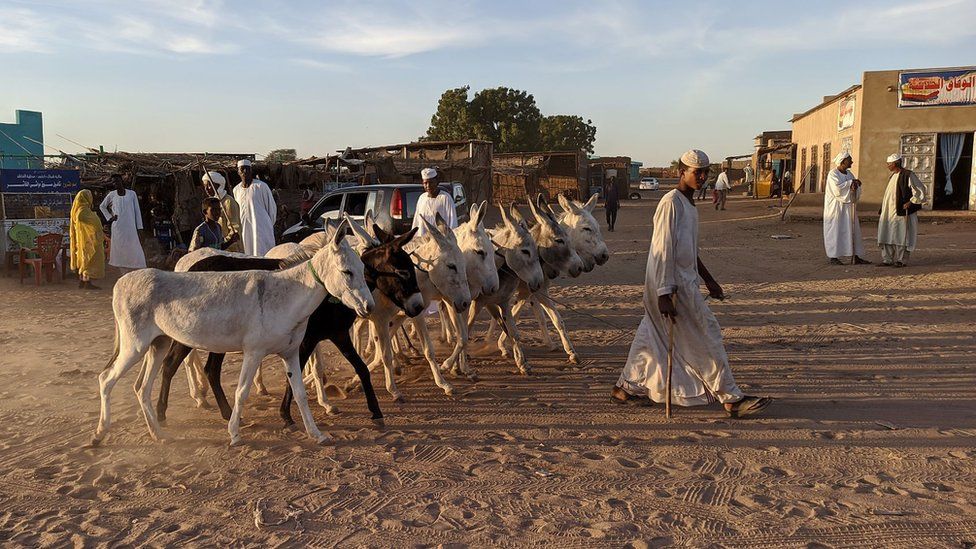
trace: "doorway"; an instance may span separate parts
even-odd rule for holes
[[[970,199],[970,183],[973,161],[974,133],[968,132],[964,134],[956,134],[964,137],[961,155],[950,175],[952,190],[951,194],[946,194],[946,173],[943,157],[943,134],[938,134],[934,175],[932,204],[934,210],[968,210]]]

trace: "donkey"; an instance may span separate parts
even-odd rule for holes
[[[157,441],[160,437],[160,428],[151,403],[152,384],[173,341],[178,341],[192,347],[220,353],[243,350],[244,358],[228,428],[232,446],[240,444],[240,417],[257,368],[267,354],[277,354],[285,364],[288,380],[299,406],[307,434],[321,444],[329,439],[319,430],[309,408],[299,362],[299,349],[309,317],[323,300],[332,295],[360,316],[366,316],[375,305],[365,281],[363,262],[343,239],[341,229],[331,241],[310,259],[286,270],[209,273],[177,273],[146,269],[127,274],[117,282],[113,292],[116,338],[113,357],[99,377],[101,407],[99,421],[92,440],[93,445],[101,443],[111,423],[110,398],[112,389],[123,374],[150,353],[135,387],[150,434]]]
[[[520,281],[524,281],[531,291],[537,291],[542,285],[545,278],[539,259],[538,249],[527,224],[517,209],[512,206],[510,210],[500,207],[503,223],[493,231],[492,236],[498,266],[499,288],[496,292],[479,296],[468,311],[467,330],[470,331],[477,316],[481,309],[487,309],[490,315],[514,341],[513,353],[517,367],[522,374],[528,374],[530,370],[519,344],[516,328],[511,312],[511,299],[516,291]]]

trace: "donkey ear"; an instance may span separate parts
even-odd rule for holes
[[[452,229],[438,212],[436,215],[435,220],[436,225],[441,234],[451,240],[454,237]]]
[[[508,213],[508,209],[503,206],[499,207],[501,217],[504,225],[507,226],[512,226],[513,222]]]
[[[402,249],[416,234],[419,229],[420,228],[416,227],[411,229],[405,233],[396,237],[390,241],[390,244],[397,248]]]
[[[572,213],[573,211],[571,207],[571,202],[566,198],[564,194],[560,193],[557,195],[557,199],[560,206],[566,213]]]
[[[548,203],[544,203],[544,211],[546,214],[553,222],[558,224],[558,218],[556,214]]]
[[[350,217],[348,213],[344,213],[344,221],[348,224],[354,235],[360,239],[366,247],[378,245],[380,243],[370,235],[368,233],[360,224]]]
[[[539,210],[539,206],[536,205],[541,197],[541,193],[535,201],[529,200],[528,203],[531,214],[535,218],[537,222],[542,223],[543,221],[542,217]]]
[[[584,209],[588,212],[592,212],[597,204],[598,196],[597,194],[593,194],[590,198],[581,208]]]
[[[483,222],[488,209],[487,200],[480,202],[479,207],[478,214],[475,225],[481,225]]]
[[[335,247],[339,247],[343,241],[348,223],[348,219],[343,219],[339,224],[333,236],[333,244]]]
[[[525,220],[521,213],[513,203],[510,207],[510,214],[511,218],[514,223],[520,223],[524,224]]]
[[[380,242],[383,243],[389,242],[391,239],[391,235],[374,223],[372,226],[373,233]]]
[[[444,237],[442,233],[433,225],[425,218],[421,216],[421,221],[426,229],[426,234],[436,241],[440,242],[444,242]]]

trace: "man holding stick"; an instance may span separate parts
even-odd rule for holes
[[[678,406],[695,406],[720,401],[729,417],[742,417],[760,412],[770,404],[771,399],[744,395],[735,383],[724,347],[720,327],[699,289],[699,276],[704,281],[711,297],[718,299],[725,298],[722,290],[698,257],[698,213],[694,203],[694,193],[704,185],[708,177],[709,160],[703,151],[691,150],[683,154],[679,162],[679,179],[677,188],[663,196],[654,214],[652,239],[647,262],[643,302],[645,311],[631,347],[627,361],[611,395],[612,402],[646,404],[671,400]],[[669,358],[672,363],[671,392],[668,391]]]

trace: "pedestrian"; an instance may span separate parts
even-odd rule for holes
[[[100,210],[110,225],[111,240],[109,258],[109,264],[119,269],[122,274],[132,270],[146,268],[146,261],[140,238],[139,231],[143,229],[143,221],[137,194],[131,189],[126,189],[124,181],[121,175],[116,173],[110,177],[114,190],[109,192],[100,204]]]
[[[427,234],[427,227],[420,219],[426,219],[432,226],[436,226],[436,218],[438,213],[452,230],[458,226],[456,210],[453,198],[450,193],[440,189],[437,180],[437,172],[435,168],[425,168],[421,171],[422,183],[425,191],[418,199],[412,226],[418,229],[417,234],[421,236]]]
[[[855,178],[850,169],[854,161],[849,153],[841,152],[833,160],[835,168],[828,173],[825,189],[823,220],[823,230],[825,250],[830,264],[844,265],[840,258],[853,256],[855,264],[870,264],[871,262],[862,258],[864,251],[856,208],[856,203],[860,196],[861,181]]]
[[[704,185],[709,171],[709,158],[701,150],[689,150],[680,158],[678,186],[661,198],[654,216],[652,237],[647,263],[643,298],[644,312],[623,370],[611,394],[614,403],[661,403],[667,400],[667,378],[669,355],[673,356],[673,402],[680,406],[695,406],[721,402],[730,417],[740,417],[760,412],[771,403],[771,399],[745,395],[736,384],[730,368],[718,321],[705,302],[699,288],[699,277],[704,281],[711,297],[723,300],[724,292],[698,257],[698,215],[693,194]],[[669,350],[669,333],[673,330],[673,349]]]
[[[917,213],[926,201],[925,188],[915,173],[903,167],[903,160],[900,154],[894,153],[887,158],[888,169],[892,172],[883,199],[879,218],[878,235],[878,244],[881,249],[882,261],[879,266],[905,267],[910,253],[914,251],[917,240]]]
[[[275,246],[274,226],[277,215],[277,207],[271,190],[267,183],[254,177],[252,162],[247,159],[241,159],[237,164],[241,182],[233,190],[233,195],[239,206],[240,212],[240,231],[244,253],[251,256],[262,256]]]
[[[206,196],[217,198],[220,202],[221,210],[218,222],[225,237],[237,235],[236,241],[226,250],[236,252],[243,252],[243,247],[240,241],[241,226],[240,211],[239,205],[233,196],[226,191],[226,179],[220,172],[209,171],[201,178]]]
[[[787,170],[784,174],[782,180],[782,184],[783,192],[787,195],[792,195],[794,192],[792,180],[792,170]]]
[[[616,176],[612,176],[604,186],[604,197],[606,218],[610,233],[614,231],[615,224],[619,208],[619,196]]]
[[[101,289],[90,282],[94,279],[103,278],[105,273],[104,236],[102,223],[98,216],[93,210],[93,197],[90,190],[83,189],[76,196],[73,202],[70,215],[69,236],[70,267],[72,271],[78,272],[80,289],[96,290]]]
[[[711,186],[711,181],[707,179],[707,170],[706,172],[706,180],[704,184],[700,187],[698,191],[697,200],[704,200],[708,190]]]
[[[715,210],[725,210],[728,193],[731,188],[728,178],[728,165],[723,165],[721,173],[717,177],[715,184],[715,191],[717,194],[715,204]]]
[[[301,218],[305,217],[314,205],[315,201],[314,199],[315,195],[311,184],[300,184],[301,194],[300,210],[299,214]]]
[[[202,209],[204,216],[204,221],[196,227],[192,235],[188,251],[191,252],[204,247],[221,250],[226,250],[239,239],[239,235],[235,233],[225,238],[221,227],[218,222],[221,214],[221,201],[215,197],[206,197],[202,203]]]

